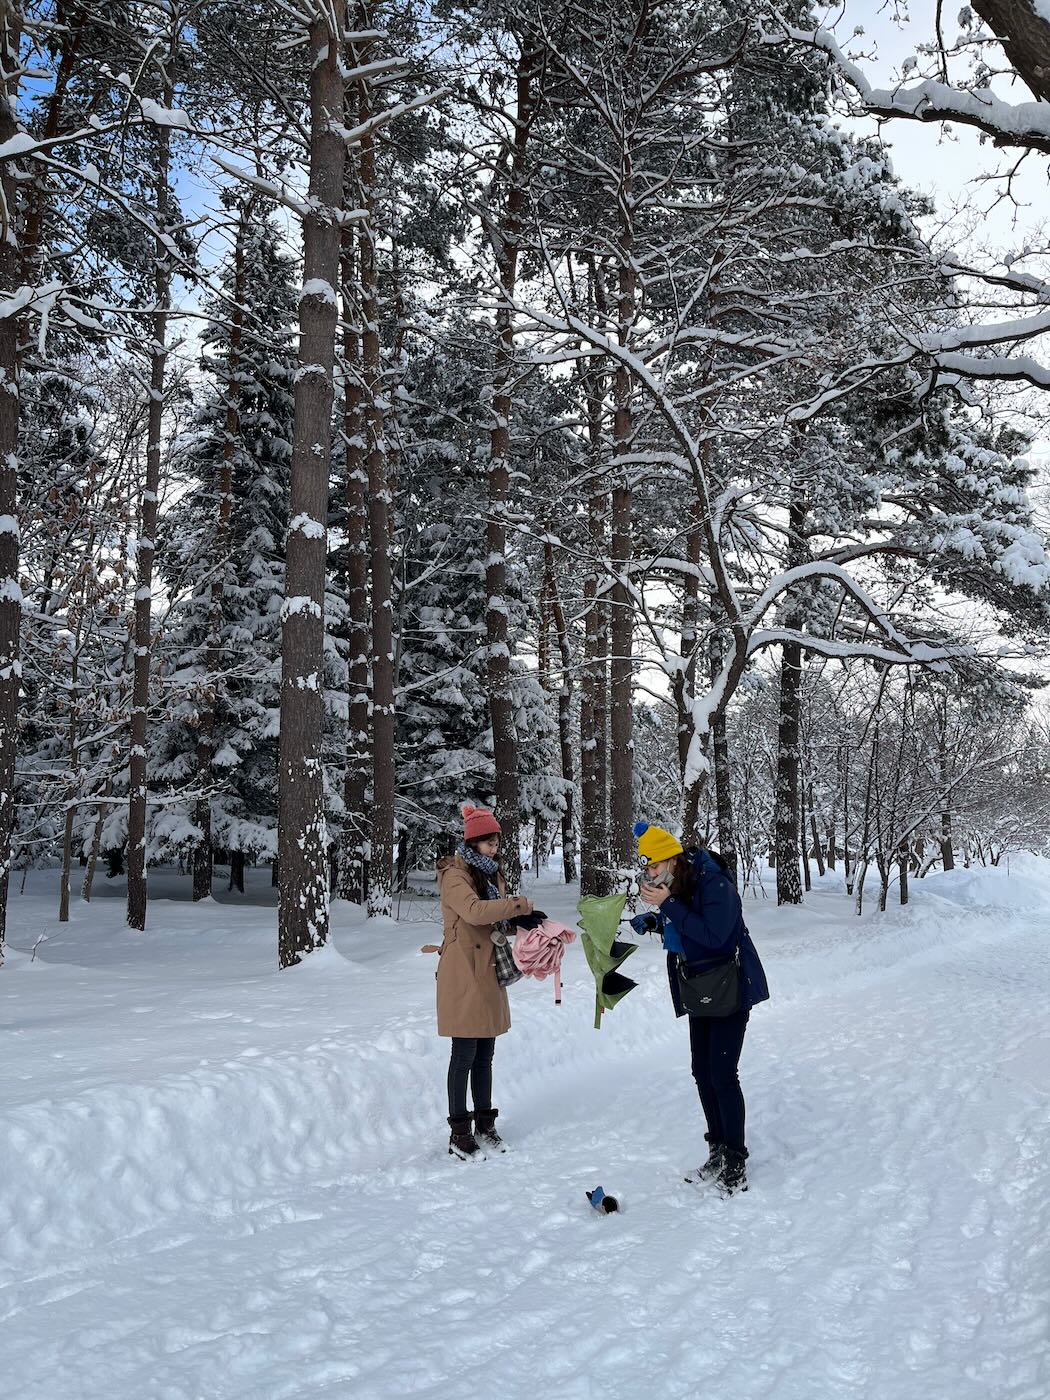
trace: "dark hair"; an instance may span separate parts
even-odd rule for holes
[[[485,899],[489,897],[488,888],[489,882],[485,873],[476,867],[468,864],[470,874],[479,898]],[[499,833],[492,833],[489,835],[465,840],[464,845],[477,852],[479,841],[491,839],[491,835],[499,836]],[[497,858],[497,871],[499,868],[499,863]]]
[[[694,874],[691,862],[683,852],[674,858],[673,877],[670,889],[672,897],[680,900],[688,905],[692,897],[694,885]]]

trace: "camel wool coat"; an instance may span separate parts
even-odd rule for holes
[[[529,902],[523,897],[480,899],[467,864],[460,856],[447,857],[438,862],[437,870],[444,935],[436,976],[438,1034],[443,1037],[484,1038],[505,1034],[511,1024],[507,990],[499,985],[496,975],[491,932],[494,923],[526,914]],[[503,878],[498,876],[498,887],[504,890]]]

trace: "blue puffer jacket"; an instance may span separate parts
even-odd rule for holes
[[[688,904],[673,896],[665,900],[660,909],[664,946],[668,953],[668,975],[676,1016],[685,1015],[679,996],[676,966],[679,955],[684,959],[690,972],[701,972],[732,957],[735,949],[739,947],[742,1001],[745,1010],[769,998],[768,984],[760,959],[743,920],[741,900],[728,869],[705,849],[690,849],[684,855],[691,865],[694,879],[692,894]]]

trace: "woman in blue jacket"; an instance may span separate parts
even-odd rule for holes
[[[744,1101],[737,1070],[751,1007],[769,997],[764,971],[743,919],[740,897],[728,868],[720,856],[703,849],[684,850],[679,840],[663,829],[639,821],[634,828],[642,874],[641,900],[659,910],[673,1004],[677,1016],[684,1015],[678,969],[691,976],[709,971],[737,958],[740,994],[738,1009],[724,1016],[689,1015],[692,1067],[707,1125],[708,1159],[696,1172],[700,1180],[715,1179],[723,1196],[747,1189]]]

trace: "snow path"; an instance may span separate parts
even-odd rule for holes
[[[511,1152],[483,1163],[455,1164],[445,1155],[441,1098],[447,1044],[432,1035],[432,965],[414,951],[431,933],[417,924],[367,932],[345,924],[332,948],[292,975],[267,973],[273,914],[215,908],[210,958],[186,943],[196,915],[173,904],[147,946],[119,929],[113,908],[49,944],[44,966],[13,953],[0,990],[9,1043],[0,1206],[0,1364],[11,1400],[183,1400],[447,1397],[456,1385],[484,1400],[638,1400],[712,1395],[783,1400],[1044,1400],[1050,1390],[1049,1305],[1050,880],[1016,905],[993,875],[924,882],[912,908],[850,924],[842,898],[820,891],[809,910],[758,910],[752,920],[776,999],[754,1011],[742,1067],[750,1120],[752,1190],[728,1203],[680,1181],[703,1147],[684,1024],[672,1020],[658,950],[643,946],[631,964],[642,985],[594,1033],[582,957],[568,961],[564,1006],[553,1007],[548,984],[514,988],[515,1029],[496,1048],[496,1098]],[[587,1208],[582,1191],[600,1182],[625,1202],[623,1215],[601,1219]]]

